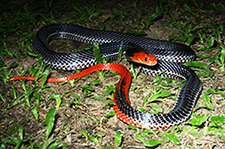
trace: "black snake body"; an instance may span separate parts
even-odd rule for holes
[[[193,108],[202,88],[202,85],[200,80],[192,69],[177,63],[190,61],[195,58],[195,52],[189,47],[181,44],[165,41],[156,40],[132,35],[114,32],[95,30],[82,27],[70,24],[53,24],[55,25],[45,26],[39,30],[33,40],[33,48],[35,53],[43,55],[43,61],[54,68],[59,68],[65,70],[83,69],[91,66],[97,64],[92,49],[74,53],[57,53],[49,47],[49,43],[52,39],[59,38],[69,39],[87,43],[96,43],[100,45],[100,50],[103,57],[111,56],[113,58],[118,58],[118,50],[121,46],[124,52],[133,48],[138,48],[151,53],[157,58],[158,64],[152,67],[146,66],[142,67],[141,71],[147,74],[155,76],[158,75],[182,80],[184,79],[188,80],[184,84],[177,98],[175,106],[171,112],[164,114],[154,114],[141,112],[132,108],[128,102],[124,98],[124,93],[122,87],[117,89],[115,96],[118,108],[123,114],[128,116],[131,119],[136,122],[136,126],[138,127],[154,129],[165,129],[185,121],[191,114]]]

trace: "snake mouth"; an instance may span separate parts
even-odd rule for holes
[[[154,62],[149,62],[149,66],[154,66],[159,62],[156,61],[152,61]]]

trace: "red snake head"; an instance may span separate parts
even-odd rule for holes
[[[148,52],[141,51],[141,52],[134,53],[132,57],[128,57],[135,62],[143,64],[150,66],[153,66],[157,64],[157,60],[155,56],[152,54]]]

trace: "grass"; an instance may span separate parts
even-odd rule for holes
[[[197,148],[206,147],[204,140],[209,137],[219,139],[215,141],[210,140],[209,144],[220,142],[219,146],[224,143],[225,139],[224,133],[225,119],[223,112],[216,114],[213,110],[218,109],[224,105],[224,100],[225,96],[223,82],[219,82],[215,80],[215,76],[221,80],[225,73],[225,47],[224,43],[225,27],[225,23],[219,19],[215,19],[213,11],[223,17],[225,11],[224,6],[214,3],[206,5],[192,0],[193,5],[185,4],[180,4],[175,0],[169,5],[160,1],[154,5],[148,5],[145,1],[133,2],[128,5],[119,1],[114,3],[113,12],[106,11],[111,8],[103,1],[96,0],[93,4],[86,0],[81,2],[66,1],[64,2],[53,0],[44,2],[22,1],[18,5],[13,1],[3,1],[0,7],[1,12],[0,23],[0,67],[0,76],[2,88],[0,94],[2,115],[1,120],[10,124],[6,126],[1,126],[0,135],[1,148],[15,147],[13,148],[65,148],[74,144],[75,147],[85,147],[82,145],[98,148],[106,148],[147,147],[160,147],[171,146],[191,148]],[[51,85],[46,83],[46,79],[54,73],[62,74],[62,71],[54,72],[43,63],[41,57],[34,54],[31,47],[32,39],[37,30],[42,26],[53,23],[60,22],[79,24],[92,28],[104,29],[110,26],[115,30],[121,30],[127,32],[144,35],[144,31],[148,31],[159,21],[163,21],[164,17],[170,20],[164,28],[169,29],[178,30],[179,32],[170,36],[168,40],[180,41],[192,47],[198,55],[197,61],[189,62],[185,64],[195,70],[203,82],[204,89],[189,121],[177,126],[171,128],[167,131],[160,131],[144,130],[130,126],[110,122],[115,113],[111,108],[113,104],[111,100],[116,82],[108,84],[103,83],[115,77],[115,73],[107,72],[99,72],[100,78],[94,75],[90,75],[83,79],[74,80],[61,84],[55,84]],[[182,84],[170,79],[157,77],[150,84],[146,81],[138,74],[136,69],[132,67],[131,71],[135,85],[130,87],[130,95],[135,94],[141,97],[143,105],[133,106],[142,111],[149,111],[155,113],[165,112],[163,104],[170,104],[165,98],[174,100]],[[31,75],[37,78],[44,77],[42,82],[28,82],[24,80],[20,82],[9,82],[9,79],[18,75]],[[28,115],[23,114],[25,121],[19,121],[10,117],[8,121],[5,116],[11,112],[16,115],[21,113],[20,108],[31,114]],[[93,108],[90,112],[86,98],[91,101],[97,104],[102,102],[105,104],[99,109],[105,112],[104,116]],[[42,125],[33,130],[29,130],[33,123]],[[103,60],[99,56],[99,64],[108,60]],[[191,139],[193,143],[182,141]],[[213,86],[208,85],[214,79]],[[67,118],[65,123],[61,117]],[[197,139],[200,144],[195,144]],[[179,8],[174,11],[173,7]],[[132,143],[135,146],[128,146]],[[94,45],[96,50],[99,48]],[[146,75],[143,78],[148,79]],[[17,114],[13,112],[18,110]],[[100,88],[104,88],[102,92]],[[26,65],[22,62],[25,61]]]

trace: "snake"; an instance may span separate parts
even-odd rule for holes
[[[156,130],[166,130],[187,120],[190,116],[202,89],[202,85],[201,81],[194,71],[188,67],[181,64],[195,59],[196,55],[194,51],[189,46],[179,43],[162,40],[158,40],[130,34],[123,33],[104,30],[98,30],[84,27],[72,24],[67,24],[59,23],[42,27],[36,34],[33,39],[33,50],[36,54],[40,54],[43,58],[43,62],[55,69],[69,70],[84,69],[83,71],[70,76],[59,78],[49,78],[47,82],[61,82],[76,78],[78,78],[99,70],[112,70],[118,72],[121,76],[120,80],[117,82],[113,99],[114,104],[113,108],[118,118],[122,121],[130,125],[141,128]],[[166,77],[179,80],[186,80],[178,93],[173,109],[169,113],[156,114],[147,112],[143,112],[135,109],[131,106],[128,96],[129,87],[131,82],[131,76],[129,71],[122,65],[114,63],[109,63],[99,64],[95,58],[94,49],[85,50],[77,52],[65,53],[60,53],[56,52],[50,47],[49,42],[56,39],[61,39],[74,40],[79,42],[99,45],[100,52],[103,58],[110,57],[110,60],[114,60],[121,56],[118,51],[122,49],[122,57],[126,58],[130,61],[140,63],[141,68],[140,71],[148,75]],[[35,77],[14,77],[11,81],[20,79],[35,80]]]

